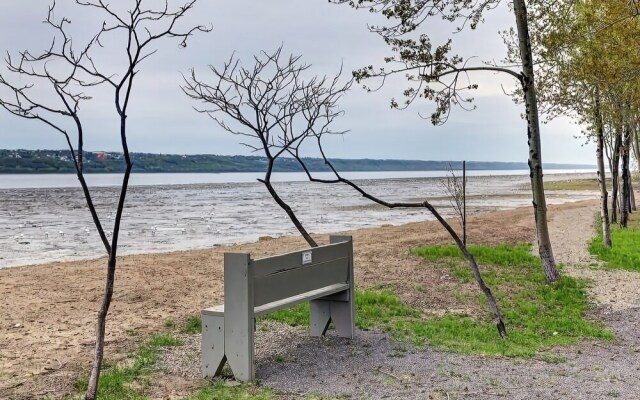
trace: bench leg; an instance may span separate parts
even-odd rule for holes
[[[335,325],[338,336],[348,338],[354,338],[355,330],[354,312],[351,301],[331,301],[331,319]]]
[[[310,303],[310,336],[321,336],[325,335],[331,321],[331,301],[321,300],[312,300]]]
[[[236,379],[240,381],[250,381],[255,379],[254,354],[254,332],[255,328],[254,309],[254,279],[253,264],[248,254],[225,253],[224,258],[225,330],[225,354]]]
[[[321,336],[325,335],[330,323],[333,322],[336,328],[336,332],[340,337],[353,338],[355,333],[355,324],[353,307],[351,301],[346,301],[326,300],[318,299],[310,302],[310,332],[311,336]]]
[[[254,352],[254,336],[255,324],[253,319],[247,321],[243,320],[235,320],[238,318],[230,317],[227,320],[227,326],[225,334],[225,353],[236,380],[241,381],[251,381],[255,379]]]
[[[213,377],[219,375],[226,361],[224,337],[224,316],[202,315],[202,337],[201,342],[202,358],[202,372],[204,377]]]

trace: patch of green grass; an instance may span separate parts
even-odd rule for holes
[[[636,221],[631,221],[628,228],[623,229],[616,225],[611,225],[611,237],[613,245],[612,248],[606,248],[603,244],[603,238],[601,228],[589,245],[589,252],[603,261],[607,262],[607,266],[611,268],[622,269],[633,271],[640,271],[640,227]]]
[[[530,254],[530,245],[500,245],[496,246],[470,246],[469,249],[480,265],[484,280],[491,288],[498,301],[506,321],[509,336],[505,339],[500,338],[489,314],[480,319],[462,315],[447,315],[426,321],[420,320],[399,321],[394,325],[397,335],[420,344],[428,343],[444,349],[460,352],[523,357],[531,357],[539,350],[550,346],[571,344],[582,338],[612,339],[613,335],[600,324],[584,319],[588,304],[584,281],[565,276],[553,285],[546,284],[539,259]],[[414,253],[431,261],[450,260],[443,265],[450,266],[453,259],[459,263],[452,268],[469,268],[456,246],[428,246],[414,250]],[[486,299],[479,293],[467,301],[479,302],[486,307]]]
[[[539,359],[550,364],[558,364],[566,362],[566,357],[561,355],[549,353],[543,353],[538,356]]]
[[[569,179],[571,180],[549,181],[545,182],[545,190],[588,190],[595,191],[599,190],[599,183],[598,179]],[[610,190],[611,184],[611,179],[607,179],[606,182],[609,191]]]
[[[162,334],[164,335],[156,335],[140,346],[138,350],[130,357],[125,361],[112,366],[104,365],[100,378],[98,391],[100,400],[117,400],[124,399],[139,400],[148,398],[144,393],[149,384],[148,378],[155,370],[154,366],[158,358],[161,348],[165,347],[178,346],[183,345],[182,341],[170,335]],[[85,376],[74,383],[74,387],[78,392],[82,392],[86,391],[88,384],[88,380]]]
[[[164,324],[165,328],[172,330],[177,328],[177,322],[174,320],[170,318],[168,318],[165,322]]]
[[[374,328],[384,328],[399,319],[410,318],[419,318],[421,313],[399,300],[395,294],[388,290],[367,290],[356,292],[356,326],[361,329],[367,330]],[[288,309],[279,310],[273,313],[267,315],[263,318],[282,322],[292,326],[309,325],[309,303],[304,303]]]
[[[191,334],[200,334],[202,331],[202,323],[201,318],[199,315],[195,315],[187,318],[187,319],[182,330],[184,333]]]
[[[508,336],[505,340],[500,337],[489,313],[479,318],[466,315],[453,314],[435,317],[424,314],[399,300],[395,294],[388,290],[366,290],[356,292],[356,325],[361,329],[379,328],[389,332],[397,339],[419,345],[431,344],[441,349],[458,352],[515,357],[533,357],[539,350],[558,345],[570,345],[583,338],[612,339],[614,335],[601,324],[584,319],[589,306],[586,291],[586,281],[564,276],[553,285],[548,285],[545,281],[539,259],[531,254],[530,244],[520,245],[470,246],[470,250],[480,265],[483,277],[494,293],[507,323]],[[456,246],[437,246],[420,247],[414,253],[446,267],[463,282],[471,281],[472,277],[467,264]],[[293,325],[307,325],[309,321],[309,307],[307,303],[293,308],[276,312],[264,317]],[[456,298],[461,303],[475,306],[480,303],[486,310],[486,299],[479,290],[474,293],[459,294]]]
[[[227,386],[222,382],[216,382],[200,390],[194,394],[184,399],[185,400],[271,400],[275,398],[273,394],[270,390],[260,388],[254,385]]]

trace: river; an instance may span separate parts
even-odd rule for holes
[[[262,236],[278,236],[296,233],[286,215],[269,196],[264,186],[256,181],[260,173],[222,173],[218,174],[133,174],[123,217],[119,255],[195,249],[256,240]],[[0,175],[0,268],[68,260],[95,258],[105,254],[74,175]],[[309,231],[323,233],[419,221],[433,218],[426,210],[389,210],[374,206],[345,185],[325,185],[306,182],[303,173],[277,173],[274,178],[278,192],[293,208]],[[375,195],[394,201],[417,201],[429,198],[446,216],[453,213],[442,187],[443,171],[354,172],[345,174]],[[470,171],[468,181],[468,209],[470,214],[486,211],[513,208],[531,204],[528,171]],[[116,174],[87,175],[96,206],[107,231],[111,232],[121,176]],[[548,192],[548,202],[552,204],[595,197],[596,192]],[[574,171],[545,171],[547,180],[560,180],[595,177],[595,171],[584,170]]]

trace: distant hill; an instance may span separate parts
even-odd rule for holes
[[[131,153],[135,173],[208,173],[231,172],[264,172],[267,161],[264,157],[251,156],[193,155]],[[0,150],[0,173],[6,174],[33,173],[75,173],[70,152],[65,150]],[[447,170],[450,164],[454,169],[461,169],[461,162],[457,161],[386,160],[374,159],[331,159],[334,166],[341,171],[426,171]],[[123,171],[122,153],[114,152],[84,152],[85,171],[89,173],[113,173]],[[528,169],[527,163],[511,162],[484,162],[468,161],[467,170],[517,170]],[[284,158],[278,160],[274,168],[276,172],[298,172],[302,170],[294,159]],[[574,164],[545,164],[544,168],[557,169],[581,169],[596,168],[592,165]],[[307,158],[306,162],[310,170],[316,172],[328,170],[320,158]]]

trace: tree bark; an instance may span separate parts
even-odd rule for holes
[[[124,154],[127,165],[125,171],[115,218],[113,235],[111,245],[111,251],[109,255],[107,266],[107,274],[102,305],[99,311],[96,330],[96,340],[94,356],[94,361],[89,380],[87,391],[85,395],[85,400],[96,400],[97,396],[99,379],[101,371],[101,367],[103,358],[106,326],[106,321],[112,298],[116,272],[118,241],[121,222],[128,185],[131,172],[133,166],[129,158],[128,151],[125,143],[124,150]],[[125,128],[122,126],[123,132]]]
[[[620,225],[621,227],[626,228],[628,224],[630,204],[630,177],[629,170],[630,148],[630,130],[626,126],[624,134],[624,143],[621,149],[622,155],[622,191]]]
[[[600,188],[601,200],[601,220],[603,236],[603,246],[610,248],[612,244],[608,211],[608,194],[606,186],[606,180],[604,159],[603,155],[604,149],[604,129],[600,107],[599,91],[596,89],[595,110],[596,127],[597,131],[597,149],[596,153],[598,172],[598,179]]]
[[[633,187],[633,181],[632,177],[630,177],[629,181],[629,185],[630,205],[630,210],[633,211],[637,211],[637,206],[635,200],[635,195]]]
[[[621,133],[617,130],[614,145],[612,160],[612,204],[611,223],[617,223],[618,200],[619,186],[619,171],[620,153],[620,149],[622,145],[622,138]]]
[[[547,282],[556,282],[560,276],[555,263],[547,222],[547,210],[544,190],[540,132],[537,99],[534,77],[532,54],[525,0],[514,0],[514,10],[518,32],[520,55],[523,67],[522,76],[522,83],[528,128],[529,163],[535,221],[536,225],[539,253]]]

